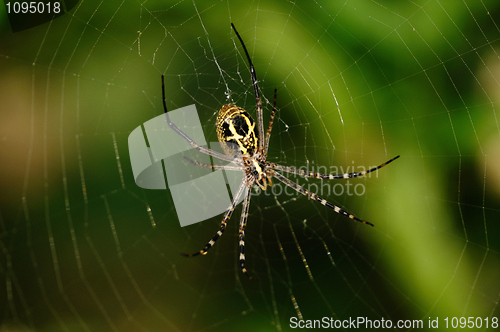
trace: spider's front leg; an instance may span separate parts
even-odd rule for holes
[[[212,165],[207,163],[203,163],[196,161],[184,156],[183,158],[188,161],[192,164],[196,166],[201,167],[210,168],[214,170],[229,170],[240,171],[244,171],[244,167],[243,166],[225,165]]]
[[[340,174],[325,174],[305,171],[294,167],[285,166],[276,164],[272,164],[272,168],[289,173],[296,174],[304,177],[333,180],[334,179],[343,179],[354,178],[362,176],[377,170],[387,165],[393,161],[399,158],[399,155],[378,166],[365,171],[348,173]]]
[[[274,172],[273,176],[277,178],[277,179],[298,192],[314,200],[315,200],[323,205],[332,209],[337,213],[345,216],[353,220],[372,226],[375,226],[371,223],[358,218],[346,211],[337,206],[330,203],[324,199],[313,193],[307,190],[301,186],[290,180],[279,173],[278,172]]]
[[[162,82],[162,95],[164,111],[166,118],[168,126],[173,130],[181,137],[187,141],[192,147],[200,152],[225,161],[231,162],[232,160],[231,158],[225,155],[207,148],[198,144],[193,140],[186,134],[174,123],[170,119],[166,105],[164,79],[164,75],[161,76]]]

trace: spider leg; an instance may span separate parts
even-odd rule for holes
[[[249,189],[245,197],[240,221],[239,232],[239,242],[240,252],[239,261],[240,267],[242,271],[249,279],[253,279],[249,274],[245,266],[245,251],[244,253],[245,245],[245,234],[244,232],[246,225],[247,220],[251,194],[251,190]]]
[[[210,248],[213,247],[218,238],[222,235],[233,212],[235,208],[236,203],[239,199],[243,191],[247,184],[245,176],[244,177],[237,192],[234,196],[230,206],[226,212],[220,225],[220,229],[208,243],[204,247],[204,248],[197,252],[192,254],[188,254],[182,253],[183,256],[190,257],[196,256],[200,254],[205,255]]]
[[[186,157],[183,157],[192,164],[196,166],[204,167],[214,169],[214,170],[219,169],[227,170],[244,171],[245,168],[243,166],[223,165],[213,165],[205,163],[198,162]]]
[[[274,101],[270,119],[267,131],[266,133],[264,151],[264,157],[267,157],[268,150],[270,139],[272,129],[275,115],[276,113],[276,107],[277,93],[277,89],[275,89],[274,94]]]
[[[164,75],[162,75],[162,94],[164,111],[166,116],[167,122],[169,127],[173,130],[180,136],[186,140],[191,146],[201,152],[220,159],[231,162],[234,160],[230,157],[225,155],[209,149],[199,145],[195,142],[187,135],[175,124],[171,121],[167,110],[165,96]]]
[[[359,172],[347,173],[335,175],[331,174],[324,174],[313,172],[309,172],[293,167],[279,165],[270,163],[270,164],[274,169],[282,171],[299,175],[304,177],[333,180],[334,179],[341,179],[354,178],[365,175],[372,172],[377,170],[387,165],[393,161],[400,157],[399,155],[378,166],[365,171]]]
[[[282,182],[295,190],[300,193],[308,197],[317,201],[323,205],[328,207],[334,210],[334,211],[351,219],[371,226],[375,226],[374,225],[366,221],[360,219],[339,207],[328,202],[324,199],[309,191],[305,189],[301,186],[290,180],[277,172],[273,172],[272,175]]]
[[[252,82],[254,90],[256,101],[256,105],[257,109],[256,110],[258,122],[259,138],[259,145],[258,150],[263,151],[264,146],[263,137],[264,139],[263,119],[262,108],[262,104],[260,96],[258,89],[258,83],[256,75],[255,69],[245,45],[242,39],[236,29],[232,22],[231,25],[241,44],[243,48],[249,64]]]

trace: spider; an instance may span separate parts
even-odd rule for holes
[[[199,251],[193,254],[182,254],[189,257],[204,255],[212,248],[223,233],[239,199],[244,191],[246,186],[247,190],[244,198],[239,228],[239,265],[241,270],[248,278],[252,279],[245,266],[245,230],[249,208],[251,189],[254,183],[263,190],[272,185],[272,177],[273,177],[307,197],[316,201],[340,214],[358,222],[373,226],[373,224],[358,218],[339,207],[330,203],[322,198],[290,180],[277,171],[299,175],[303,177],[323,179],[342,179],[355,178],[377,170],[397,159],[399,155],[380,165],[365,171],[341,174],[324,174],[306,171],[293,167],[285,166],[266,161],[270,137],[276,110],[277,89],[274,90],[274,101],[269,123],[267,130],[264,137],[262,105],[256,73],[247,49],[235,26],[231,22],[231,26],[240,42],[249,64],[250,72],[256,103],[257,125],[247,110],[232,104],[226,104],[219,110],[216,125],[217,136],[223,150],[224,154],[212,150],[199,145],[189,137],[170,120],[167,110],[165,98],[164,76],[162,74],[162,94],[164,111],[166,115],[168,126],[184,139],[194,148],[203,153],[232,163],[234,165],[213,165],[200,163],[186,158],[190,162],[198,166],[207,167],[215,170],[219,169],[244,172],[244,176],[238,189],[220,224],[220,228],[210,241]]]

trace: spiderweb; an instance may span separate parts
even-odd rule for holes
[[[2,8],[0,62],[2,183],[0,219],[2,328],[50,331],[63,330],[223,331],[290,330],[290,318],[347,320],[362,317],[376,321],[421,320],[427,329],[430,319],[438,318],[441,329],[447,317],[481,317],[484,331],[486,317],[500,317],[500,241],[500,128],[499,124],[500,68],[500,7],[496,1],[316,1],[312,2],[158,1],[103,2],[83,0],[67,14],[34,28],[12,34]],[[134,183],[126,138],[134,128],[163,112],[160,75],[165,74],[167,107],[171,110],[195,103],[208,141],[216,141],[215,120],[221,104],[232,102],[248,110],[254,116],[255,103],[247,61],[229,23],[236,25],[254,62],[263,99],[266,127],[272,105],[274,87],[278,89],[278,112],[271,138],[268,161],[320,172],[350,172],[377,165],[399,154],[401,158],[369,177],[350,180],[350,194],[345,180],[333,182],[287,176],[358,217],[376,224],[374,228],[354,222],[280,185],[251,199],[246,236],[247,269],[258,280],[250,281],[239,271],[237,227],[242,206],[238,206],[224,234],[206,256],[188,259],[179,254],[199,251],[216,232],[222,216],[180,228],[169,190],[143,190]]]

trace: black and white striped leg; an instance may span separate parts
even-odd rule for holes
[[[393,161],[399,158],[399,155],[378,166],[365,171],[359,172],[347,173],[335,175],[331,174],[324,174],[313,172],[309,172],[299,169],[294,168],[296,167],[291,167],[274,164],[272,164],[272,168],[289,173],[296,174],[304,177],[333,180],[334,179],[343,179],[354,178],[365,175],[372,172],[377,170],[387,165]]]
[[[186,157],[183,157],[192,164],[196,166],[214,169],[215,170],[221,169],[223,170],[227,170],[244,171],[245,168],[243,166],[223,165],[213,165],[205,163],[198,162]]]
[[[276,88],[274,91],[274,100],[273,107],[270,118],[269,124],[267,130],[265,139],[264,152],[264,157],[267,157],[268,150],[271,133],[273,125],[274,119],[276,112],[277,91],[277,89]]]
[[[337,206],[330,203],[324,199],[309,191],[305,189],[301,186],[290,180],[277,172],[273,172],[273,176],[277,178],[280,181],[292,188],[298,192],[308,197],[317,201],[323,205],[332,209],[336,212],[349,218],[356,221],[372,226],[375,226],[369,222],[362,220],[358,218],[346,211]]]
[[[162,93],[164,112],[166,116],[168,126],[173,130],[180,136],[186,140],[191,146],[201,152],[223,160],[230,162],[234,160],[232,158],[218,152],[209,149],[199,145],[194,141],[187,135],[175,124],[171,121],[167,110],[165,97],[164,76],[162,74]]]
[[[241,183],[237,192],[233,198],[232,202],[225,214],[221,223],[219,231],[215,234],[213,238],[206,244],[204,248],[197,252],[192,254],[188,254],[182,253],[182,255],[187,257],[191,257],[199,255],[205,255],[210,248],[214,246],[215,243],[225,230],[228,222],[235,208],[235,204],[239,199],[243,191],[247,187],[246,180],[244,177]]]
[[[256,75],[255,69],[245,45],[242,39],[236,29],[232,22],[231,25],[241,44],[243,48],[249,64],[252,82],[253,87],[256,100],[256,110],[258,123],[259,137],[262,138],[264,137],[263,120],[262,107],[262,103],[259,92],[258,83]],[[259,151],[262,151],[264,147],[264,143],[261,138],[258,143],[259,143],[259,148],[258,146]]]
[[[250,201],[251,190],[249,189],[245,197],[240,221],[239,232],[239,242],[240,252],[239,261],[240,267],[242,271],[249,279],[253,279],[249,274],[245,266],[245,229],[248,216],[249,207]]]

